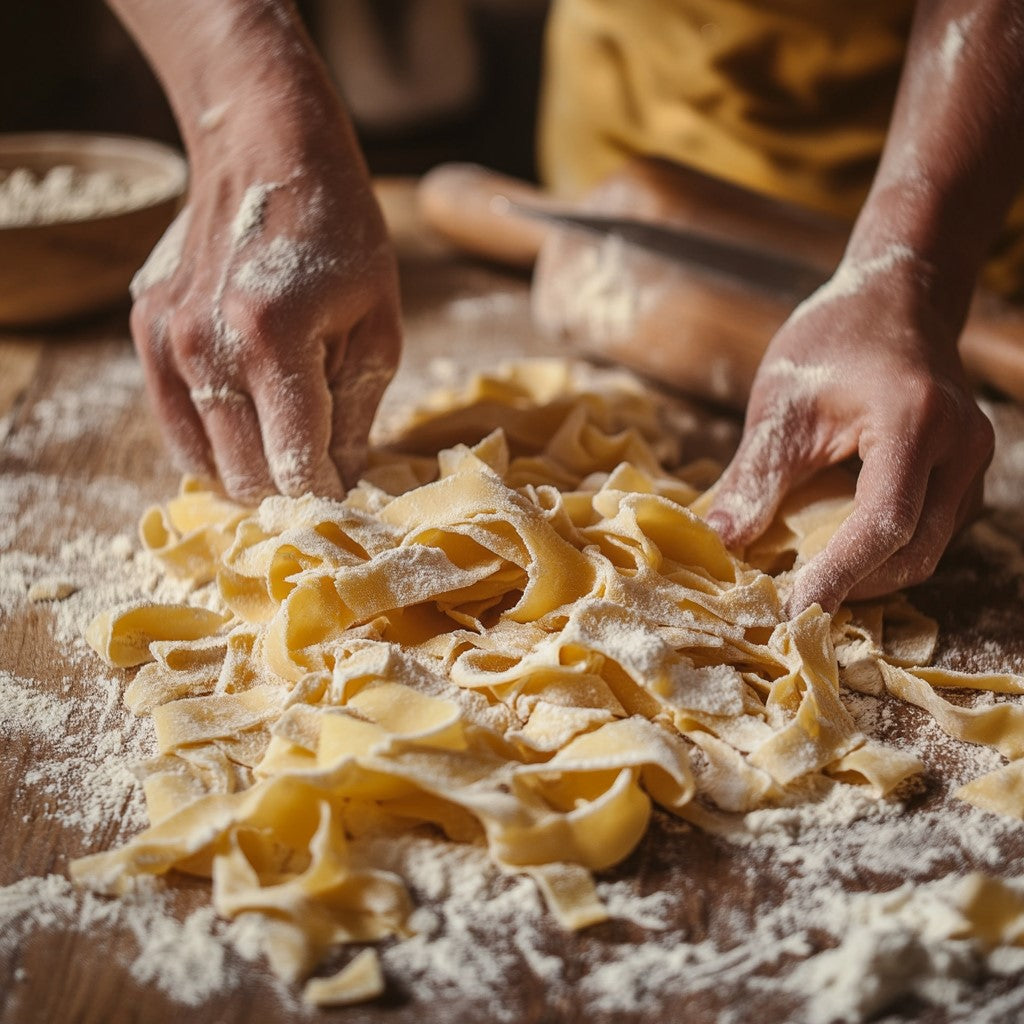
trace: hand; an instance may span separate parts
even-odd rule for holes
[[[367,436],[378,402],[397,365],[400,346],[396,270],[383,222],[361,160],[343,123],[332,123],[335,100],[326,100],[312,118],[306,116],[310,97],[280,111],[261,106],[224,115],[224,125],[191,143],[192,185],[189,203],[137,277],[131,323],[151,399],[173,453],[183,469],[218,476],[231,496],[250,502],[276,490],[294,496],[310,491],[336,498],[355,482],[365,457]]]
[[[865,599],[922,581],[930,575],[952,536],[981,508],[983,476],[992,455],[994,432],[974,401],[955,350],[956,324],[952,330],[921,296],[922,269],[908,248],[895,245],[873,259],[843,262],[833,279],[797,309],[771,342],[754,382],[741,446],[720,481],[708,519],[730,547],[742,547],[764,532],[788,491],[822,467],[858,454],[861,464],[853,510],[825,549],[798,571],[789,604],[793,615],[815,602],[831,613],[846,598]]]

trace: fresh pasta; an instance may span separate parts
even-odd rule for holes
[[[864,736],[842,703],[841,687],[892,694],[928,710],[950,735],[991,745],[1010,760],[1007,767],[962,788],[961,797],[988,809],[1019,815],[1024,714],[1015,704],[975,711],[950,704],[938,692],[947,686],[1024,693],[1024,680],[1013,676],[975,678],[925,668],[935,641],[935,626],[899,598],[831,617],[815,606],[787,621],[783,600],[791,571],[820,548],[851,507],[851,480],[835,469],[793,496],[742,562],[703,521],[710,466],[664,469],[670,441],[658,419],[657,406],[638,384],[581,390],[568,363],[517,364],[437,400],[413,420],[400,449],[379,451],[363,481],[343,500],[268,498],[256,510],[239,506],[196,479],[185,479],[179,497],[142,517],[141,538],[166,573],[195,583],[196,606],[135,605],[100,615],[86,637],[108,664],[137,670],[124,695],[130,710],[153,718],[159,754],[141,768],[151,826],[121,848],[75,861],[72,876],[82,884],[117,892],[135,876],[179,870],[211,878],[214,907],[224,916],[261,915],[266,957],[277,974],[292,981],[308,976],[331,946],[408,934],[412,903],[402,879],[356,857],[361,837],[379,828],[432,827],[442,841],[484,843],[497,866],[533,877],[554,914],[569,929],[605,918],[592,876],[624,859],[642,839],[655,806],[698,822],[710,807],[735,813],[794,799],[794,787],[813,777],[886,795],[921,770],[916,758]],[[367,949],[334,978],[309,981],[305,996],[315,1003],[344,1003],[374,997],[384,988],[377,957]]]

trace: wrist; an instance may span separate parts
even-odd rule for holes
[[[195,159],[216,148],[235,148],[246,139],[303,149],[316,134],[321,136],[320,146],[342,140],[355,147],[348,118],[318,54],[290,3],[283,0],[254,4],[237,0],[208,4],[185,1],[178,19],[154,58],[174,110],[189,154]],[[186,45],[176,45],[179,34]]]
[[[873,189],[853,229],[843,259],[843,265],[857,267],[871,266],[885,274],[888,286],[899,302],[920,315],[926,315],[948,328],[947,332],[954,345],[967,312],[984,253],[975,251],[962,233],[951,234],[948,229],[950,218],[946,204],[926,190],[902,184]]]

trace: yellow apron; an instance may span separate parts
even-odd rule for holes
[[[554,0],[548,22],[539,143],[542,179],[560,195],[577,196],[636,155],[663,157],[760,192],[815,208],[852,221],[865,198],[883,145],[913,11],[913,0]],[[997,244],[993,263],[987,270],[987,283],[1005,293],[1019,291],[1024,280],[1024,234],[1008,230]],[[1024,225],[1024,202],[1017,202],[1008,224]]]

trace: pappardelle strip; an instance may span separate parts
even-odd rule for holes
[[[788,500],[770,531],[741,562],[702,520],[709,466],[664,469],[672,445],[653,396],[621,375],[602,388],[581,389],[569,364],[551,361],[515,365],[441,398],[412,422],[404,440],[411,454],[380,452],[366,477],[344,500],[269,498],[256,510],[241,507],[188,478],[176,499],[143,515],[141,538],[167,573],[196,583],[195,606],[135,605],[99,616],[87,639],[110,665],[140,667],[125,694],[129,708],[154,720],[160,755],[142,767],[151,826],[119,849],[75,861],[72,875],[84,884],[117,892],[134,876],[180,870],[212,878],[215,909],[226,917],[261,914],[266,955],[276,973],[293,981],[309,973],[331,945],[407,935],[412,903],[401,878],[365,864],[359,838],[378,830],[429,827],[453,841],[485,843],[496,865],[534,877],[554,914],[571,929],[604,919],[592,875],[626,858],[646,831],[653,805],[698,820],[700,806],[736,813],[807,796],[807,779],[862,786],[881,798],[921,769],[916,759],[860,733],[843,703],[842,687],[890,693],[928,709],[951,735],[992,745],[1011,760],[1024,754],[1024,711],[1006,704],[976,714],[945,702],[935,688],[965,686],[1024,693],[1019,677],[972,678],[925,668],[935,641],[935,625],[899,599],[831,618],[815,607],[786,622],[782,600],[791,569],[816,551],[849,511],[853,483],[836,469]],[[333,979],[312,981],[305,992],[312,1001],[345,1002],[379,995],[383,984],[377,960],[368,952]],[[959,795],[986,808],[1021,815],[1017,761],[963,789]]]

